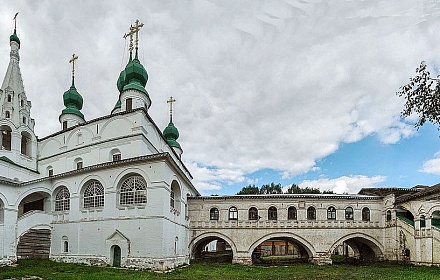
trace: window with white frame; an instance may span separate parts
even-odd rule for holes
[[[85,188],[83,196],[83,208],[88,209],[95,208],[99,208],[104,206],[104,189],[100,182],[96,180],[93,180],[88,182]]]
[[[55,199],[55,211],[66,211],[70,210],[70,193],[66,186],[65,188],[64,186],[60,188],[56,194]]]
[[[147,185],[143,177],[138,175],[132,175],[123,181],[120,188],[120,199],[119,201],[120,205],[146,204],[147,200],[147,195],[146,188],[147,190]]]

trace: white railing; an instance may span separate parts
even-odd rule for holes
[[[193,221],[190,224],[190,228],[263,228],[329,228],[376,228],[380,226],[380,222],[366,221],[239,221]]]
[[[26,213],[18,219],[17,224],[17,236],[21,236],[23,233],[32,228],[39,226],[49,226],[52,220],[52,215],[43,211],[38,210],[34,210]]]

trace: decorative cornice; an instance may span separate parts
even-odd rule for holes
[[[325,199],[333,199],[346,200],[350,199],[365,200],[378,200],[383,198],[381,196],[361,195],[352,194],[354,195],[348,195],[340,194],[342,195],[332,194],[270,194],[262,195],[239,195],[217,196],[206,196],[188,197],[189,199],[202,200],[228,200],[260,199],[318,199],[320,200]]]

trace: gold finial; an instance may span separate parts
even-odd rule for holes
[[[144,25],[143,23],[139,23],[141,22],[137,19],[135,22],[135,24],[132,28],[132,31],[135,32],[136,36],[135,43],[135,48],[138,49],[138,35],[140,30]]]
[[[123,38],[125,39],[129,36],[130,37],[130,41],[129,50],[131,53],[133,50],[133,35],[135,35],[135,48],[138,49],[139,33],[141,26],[142,28],[144,24],[142,22],[141,24],[139,20],[136,20],[134,25],[130,25],[129,32],[125,34],[124,34]]]
[[[175,101],[176,103],[176,100],[171,96],[167,102],[168,103],[170,104],[170,122],[172,122],[172,106]]]
[[[130,26],[130,31],[128,33],[124,34],[123,38],[126,39],[129,35],[130,39],[129,49],[130,53],[131,53],[133,49],[133,36],[134,32],[132,28],[134,27],[131,24]]]
[[[72,54],[72,58],[69,61],[69,63],[72,63],[72,81],[74,78],[75,64],[75,60],[78,59],[78,56],[74,54]]]
[[[18,12],[17,12],[14,17],[13,19],[14,21],[14,32],[16,32],[16,24],[17,20]]]

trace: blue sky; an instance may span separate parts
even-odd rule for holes
[[[21,41],[20,64],[27,97],[32,102],[31,117],[35,119],[35,132],[40,138],[55,132],[61,128],[58,118],[63,108],[62,94],[70,87],[71,66],[68,62],[74,52],[79,57],[75,65],[75,85],[85,101],[82,111],[87,121],[109,114],[118,98],[116,81],[128,58],[128,42],[122,38],[136,18],[145,24],[140,33],[139,57],[149,75],[147,90],[153,103],[148,112],[160,128],[165,128],[169,121],[167,101],[171,95],[175,98],[173,121],[180,133],[179,142],[184,151],[182,159],[194,177],[193,183],[202,194],[233,194],[247,184],[283,183],[353,193],[364,187],[411,187],[417,184],[431,185],[440,182],[440,159],[439,134],[435,127],[428,125],[415,132],[413,125],[414,117],[405,120],[399,117],[405,101],[396,96],[399,87],[407,83],[421,61],[426,61],[431,73],[439,73],[440,57],[440,2],[428,0],[346,0],[285,0],[263,1],[239,0],[209,1],[169,1],[163,0],[139,1],[83,1],[80,6],[75,1],[61,0],[20,1],[6,0],[0,13],[0,77],[5,73],[9,59],[9,37],[13,31],[13,16],[18,12],[17,32]]]

